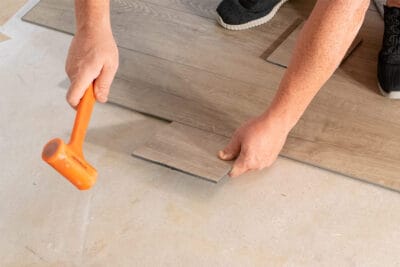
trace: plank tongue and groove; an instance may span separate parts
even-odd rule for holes
[[[296,43],[297,38],[300,32],[304,25],[304,23],[300,23],[297,27],[285,40],[281,45],[268,56],[266,60],[271,63],[284,67],[288,67],[291,57],[293,51]],[[359,34],[357,36],[349,48],[343,60],[343,61],[350,56],[351,53],[361,44],[362,40]]]
[[[212,182],[217,182],[223,178],[231,169],[231,163],[220,160],[217,156],[218,151],[223,148],[229,142],[228,138],[181,124],[173,122],[162,129],[144,145],[136,149],[132,155],[177,169],[184,172],[194,175]]]

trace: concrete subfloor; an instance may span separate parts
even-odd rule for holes
[[[13,19],[0,29],[13,39],[0,43],[0,192],[0,266],[400,266],[400,194],[323,170],[279,157],[273,168],[234,179],[227,179],[216,185],[130,156],[130,152],[165,123],[109,104],[96,106],[85,146],[86,157],[98,170],[100,175],[96,185],[91,191],[79,192],[52,169],[41,161],[41,149],[48,139],[58,136],[67,141],[74,114],[65,101],[65,83],[64,62],[71,36],[22,22],[20,18],[37,0],[29,2]]]

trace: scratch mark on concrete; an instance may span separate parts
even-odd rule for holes
[[[27,85],[27,83],[23,77],[18,73],[17,72],[17,76],[19,79],[23,84],[23,85]]]
[[[36,252],[34,250],[27,246],[25,246],[25,250],[26,249],[31,252],[31,253],[37,257],[42,261],[47,262],[47,261]]]
[[[81,230],[81,242],[80,251],[81,253],[80,262],[83,263],[84,257],[84,250],[86,242],[86,238],[89,222],[90,224],[90,209],[93,197],[94,196],[93,191],[92,191],[87,201],[83,211]]]

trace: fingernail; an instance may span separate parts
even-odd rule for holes
[[[230,159],[231,157],[231,155],[229,154],[225,154],[224,157],[224,159]]]
[[[102,102],[106,102],[107,101],[107,97],[105,95],[101,94],[99,94],[98,97],[99,101]]]

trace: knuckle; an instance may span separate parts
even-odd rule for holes
[[[231,146],[227,146],[229,147],[226,147],[223,151],[228,154],[232,153],[233,151],[232,147]]]
[[[117,60],[113,61],[112,61],[108,63],[108,68],[113,71],[116,71],[119,67],[119,61]]]
[[[67,93],[66,98],[67,102],[72,105],[75,105],[75,98],[69,93]]]
[[[250,158],[252,158],[251,154],[252,156],[251,150],[250,150],[245,146],[243,146],[241,152],[241,154],[247,159],[245,160],[250,160]]]
[[[65,66],[65,71],[67,74],[70,79],[72,76],[72,70],[70,66],[68,65]]]
[[[248,158],[246,160],[245,158],[244,164],[243,164],[245,168],[250,169],[252,169],[254,164],[252,160],[253,159]]]
[[[109,85],[105,82],[99,82],[96,87],[97,87],[97,91],[100,93],[106,93],[108,91]]]
[[[258,160],[254,157],[249,157],[248,161],[249,167],[254,168],[256,168],[260,165]]]

